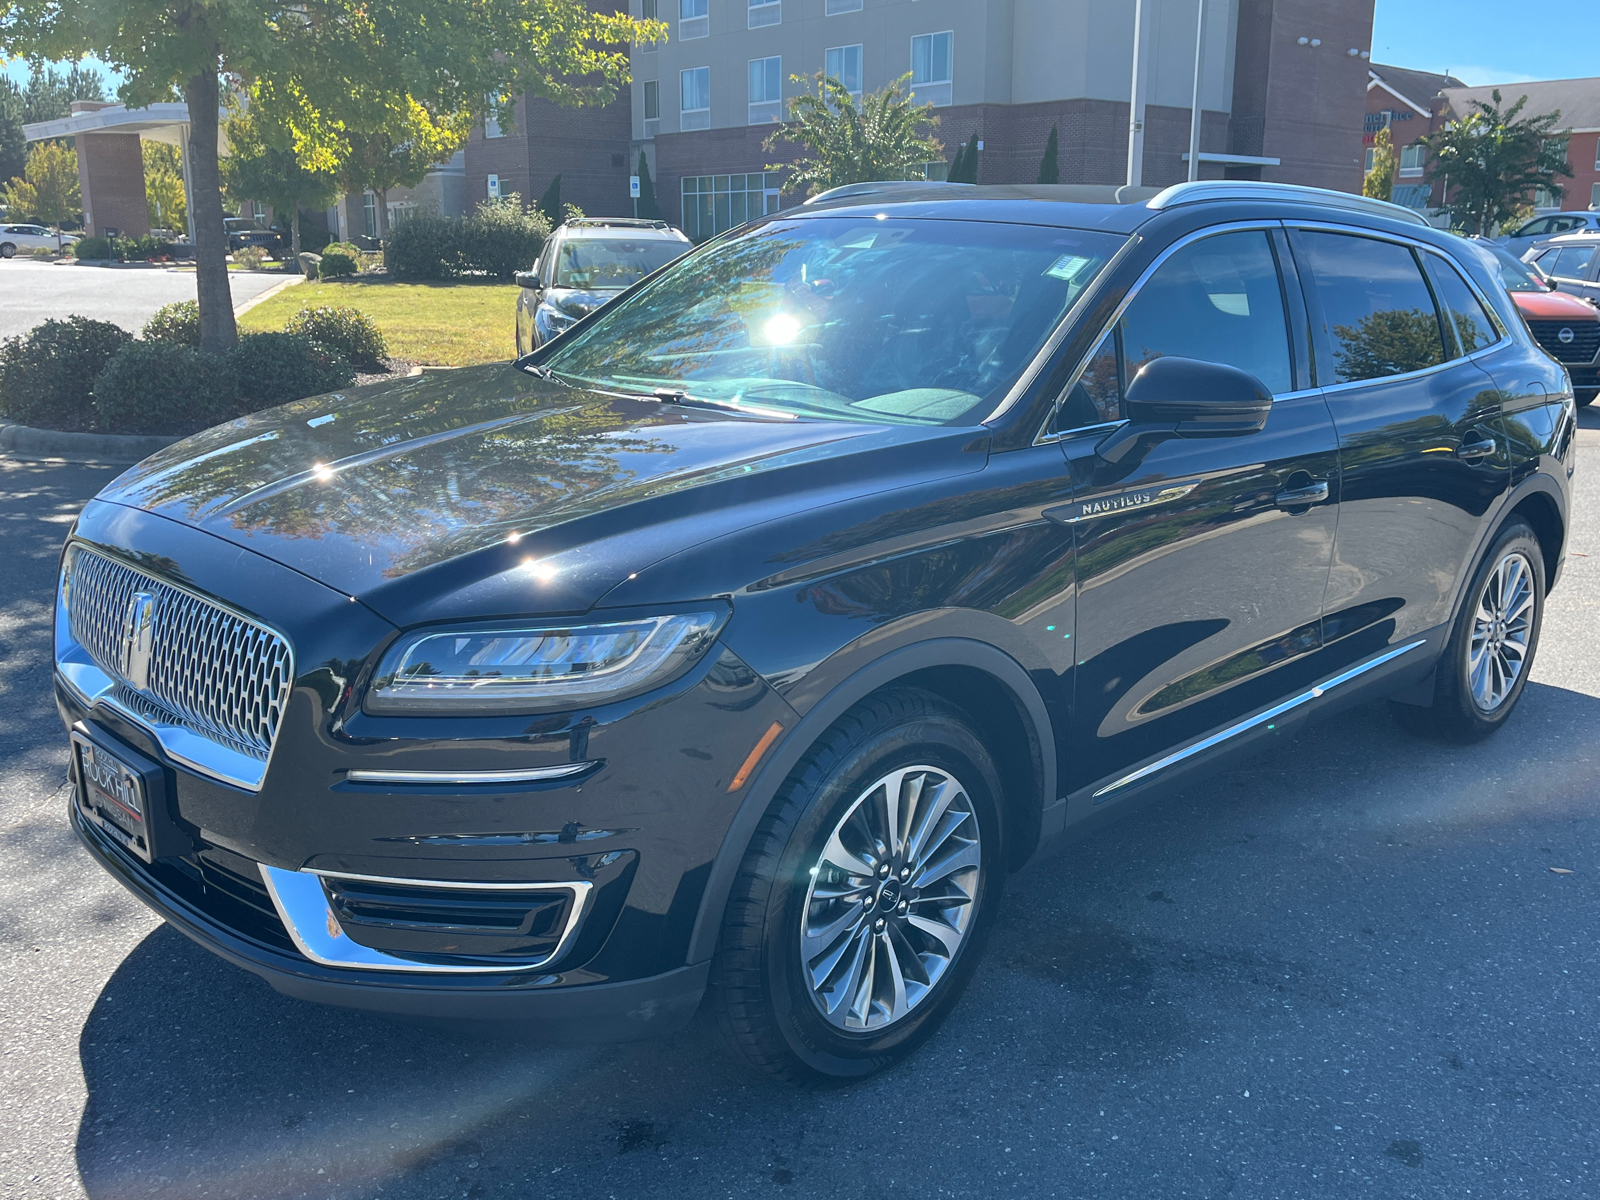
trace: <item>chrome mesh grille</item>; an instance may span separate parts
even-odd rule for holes
[[[287,640],[269,629],[127,565],[78,546],[69,560],[66,603],[71,633],[102,671],[120,683],[119,692],[140,698],[142,708],[154,706],[156,713],[262,761],[270,754],[288,698],[293,668]],[[141,592],[154,598],[148,676],[144,689],[135,688],[125,675],[125,629],[131,601]]]

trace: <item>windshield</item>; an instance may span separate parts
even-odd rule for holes
[[[1065,313],[1126,239],[1073,229],[949,220],[830,217],[775,221],[693,254],[636,295],[603,310],[592,326],[561,346],[542,365],[587,385],[638,393],[674,388],[696,398],[741,403],[809,417],[939,425],[981,421],[1005,395]]]
[[[689,243],[671,239],[648,239],[634,240],[586,239],[564,240],[559,250],[554,287],[590,290],[620,290],[633,284],[692,248]]]
[[[1498,263],[1502,280],[1509,292],[1544,292],[1550,290],[1546,278],[1535,268],[1519,260],[1507,250],[1497,246],[1485,245]]]

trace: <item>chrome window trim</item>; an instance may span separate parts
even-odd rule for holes
[[[433,784],[484,784],[529,782],[565,778],[584,772],[597,765],[597,761],[591,760],[529,769],[492,771],[423,771],[354,769],[348,771],[345,777],[350,782],[370,783]]]
[[[543,969],[566,952],[588,906],[594,883],[584,880],[532,883],[487,883],[407,879],[310,870],[293,871],[258,863],[265,886],[292,941],[306,958],[323,965],[363,970],[432,974],[519,974]],[[343,932],[322,885],[322,878],[339,878],[406,887],[490,891],[566,891],[574,897],[568,919],[551,953],[534,962],[515,964],[448,964],[421,962],[360,945]]]
[[[1002,400],[980,423],[987,425],[999,419],[1014,406],[1034,383],[1048,361],[1067,337],[1079,318],[1105,286],[1105,282],[1120,264],[1143,239],[1136,232],[1127,236],[1123,244],[1109,259],[1096,278],[1071,306]]]
[[[1109,331],[1113,328],[1150,277],[1178,250],[1206,237],[1229,232],[1276,229],[1284,226],[1280,219],[1254,219],[1208,226],[1183,236],[1164,249],[1133,283],[1111,316],[1091,341],[1089,349],[1051,405],[1033,441],[1033,445],[1051,444],[1069,436],[1077,436],[1087,430],[1124,424],[1125,420],[1079,427],[1052,434],[1047,431],[1065,398],[1077,384],[1091,357]],[[1053,351],[1064,337],[1079,306],[1075,305],[1060,335],[1052,338],[1046,349]],[[1119,253],[1102,272],[1102,278],[1110,275]],[[1289,399],[1305,393],[1284,393],[1282,398]]]
[[[1302,706],[1388,662],[1398,658],[1426,644],[1426,639],[1419,639],[1402,646],[1393,648],[1329,678],[1302,693],[1218,732],[1203,738],[1133,771],[1094,791],[1091,797],[1093,803],[1099,803],[1111,794],[1149,778],[1188,759]]]
[[[250,792],[259,792],[280,738],[275,738],[264,760],[248,756],[185,725],[162,721],[115,695],[125,685],[102,670],[71,632],[70,619],[63,593],[66,557],[64,552],[55,595],[54,654],[55,677],[63,682],[75,699],[92,712],[102,705],[145,731],[169,758],[199,774]],[[281,640],[285,646],[290,694],[294,687],[296,654],[292,640],[281,630],[223,600],[153,572],[109,548],[73,538],[66,551],[78,547],[112,561],[133,572],[222,611]]]

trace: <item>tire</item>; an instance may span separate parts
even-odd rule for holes
[[[16,253],[16,246],[11,243],[7,242],[5,243],[0,243],[0,258],[11,259]]]
[[[1518,517],[1505,525],[1473,573],[1451,636],[1436,668],[1433,700],[1430,708],[1394,703],[1390,707],[1402,725],[1418,735],[1454,743],[1473,743],[1491,735],[1505,723],[1525,688],[1538,646],[1546,587],[1542,549],[1531,527]],[[1495,619],[1502,595],[1510,598],[1511,620]]]
[[[1001,787],[992,759],[967,720],[937,697],[917,689],[896,688],[868,697],[845,714],[801,760],[760,822],[731,891],[712,974],[711,1001],[735,1053],[757,1069],[800,1084],[841,1083],[865,1078],[909,1056],[944,1020],[969,982],[996,916],[1004,871],[999,810]],[[901,853],[850,853],[869,843],[874,818],[886,817],[887,779],[909,815]],[[873,873],[854,874],[834,860],[848,861]],[[974,864],[940,875],[951,861]],[[802,921],[812,940],[803,947]]]

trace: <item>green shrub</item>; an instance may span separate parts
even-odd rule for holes
[[[97,424],[91,394],[96,378],[113,356],[131,340],[129,333],[111,323],[74,316],[64,321],[47,320],[27,333],[0,342],[0,416],[30,426],[70,431],[93,430]]]
[[[460,258],[462,221],[429,212],[413,214],[391,231],[383,246],[383,261],[391,277],[402,281],[453,279],[461,270]]]
[[[372,373],[387,370],[388,351],[385,338],[373,320],[356,308],[345,306],[323,306],[314,308],[303,308],[286,322],[285,332],[304,336],[343,355],[357,370]]]
[[[525,270],[533,265],[552,230],[552,222],[538,210],[523,210],[519,194],[513,193],[501,198],[486,201],[464,221],[461,249],[463,266],[467,270],[485,273],[494,278],[508,280],[519,270]]]
[[[351,242],[331,241],[322,248],[322,254],[330,253],[343,254],[355,259],[362,253],[361,248]]]
[[[56,255],[56,250],[52,247],[35,247],[29,250],[29,257],[36,259],[53,259]]]
[[[84,260],[106,260],[112,257],[111,244],[107,238],[96,236],[80,238],[74,245],[74,251],[77,258]]]
[[[487,201],[466,219],[445,218],[431,213],[417,213],[395,227],[384,244],[384,261],[391,276],[399,280],[429,280],[454,278],[464,273],[485,274],[498,279],[510,279],[516,271],[529,268],[537,258],[552,229],[549,220],[540,212],[523,210],[519,196],[514,193],[500,199]]]
[[[111,359],[95,383],[93,396],[100,427],[108,432],[142,434],[188,434],[228,420],[239,412],[235,374],[226,358],[169,342],[140,340],[128,343]]]
[[[349,386],[356,374],[348,360],[337,351],[296,333],[258,333],[243,336],[229,355],[229,361],[238,380],[239,392],[244,398],[242,411],[253,411]]]
[[[159,308],[143,328],[142,335],[146,340],[193,346],[198,346],[201,342],[199,309],[196,301],[181,301],[167,304]]]
[[[331,279],[351,277],[357,273],[358,261],[355,257],[338,252],[324,252],[319,265],[319,279]]]
[[[268,253],[265,248],[253,245],[246,245],[232,252],[233,262],[248,271],[257,271],[262,268],[268,257]]]

